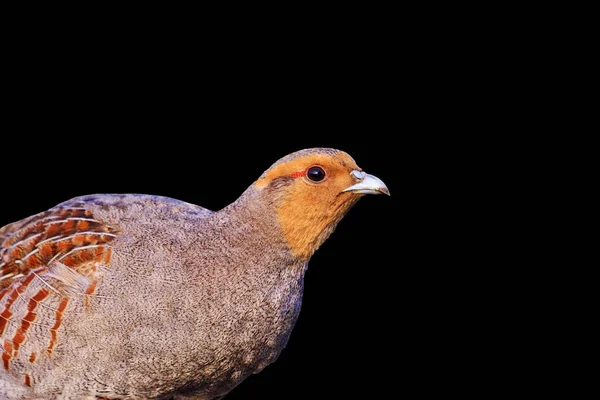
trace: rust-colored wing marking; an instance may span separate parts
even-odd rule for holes
[[[6,226],[0,230],[0,351],[3,368],[23,380],[30,387],[36,380],[28,367],[42,358],[51,356],[58,341],[61,324],[70,302],[82,301],[87,308],[90,295],[94,293],[103,271],[109,264],[111,253],[109,242],[115,238],[116,230],[93,218],[92,213],[77,204],[61,206]]]

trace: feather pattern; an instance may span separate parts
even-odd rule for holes
[[[58,207],[6,226],[0,230],[0,339],[2,367],[5,371],[23,382],[27,386],[32,386],[36,379],[29,366],[45,357],[51,357],[58,342],[63,319],[68,313],[69,304],[74,301],[89,304],[89,297],[93,295],[102,274],[101,266],[109,266],[111,251],[109,243],[117,236],[116,230],[95,219],[91,213],[76,203],[69,206]]]

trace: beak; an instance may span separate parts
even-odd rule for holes
[[[389,190],[382,180],[372,175],[363,172],[357,171],[353,171],[352,175],[358,179],[359,179],[359,182],[343,190],[343,192],[349,192],[363,194],[385,194],[389,196],[390,194]]]

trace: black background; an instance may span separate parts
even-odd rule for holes
[[[508,294],[499,289],[496,282],[510,280],[515,273],[504,254],[516,242],[499,241],[498,221],[506,216],[504,207],[489,206],[491,199],[504,205],[515,201],[500,190],[501,179],[487,162],[495,147],[507,141],[503,108],[492,110],[489,93],[498,93],[504,75],[487,76],[487,63],[496,62],[493,56],[470,57],[481,48],[461,36],[460,29],[432,30],[431,25],[407,24],[413,17],[407,13],[398,20],[347,21],[348,27],[324,32],[324,36],[307,38],[305,29],[277,40],[276,32],[251,30],[254,35],[229,37],[225,44],[199,38],[192,27],[181,26],[178,39],[123,37],[113,46],[100,37],[82,46],[60,49],[52,43],[37,42],[34,60],[24,56],[11,58],[12,72],[6,75],[1,148],[1,225],[47,209],[74,196],[95,193],[144,193],[173,197],[217,211],[231,202],[279,157],[306,147],[334,147],[348,152],[364,170],[381,178],[389,186],[392,196],[366,196],[352,209],[309,263],[302,311],[288,345],[276,362],[235,389],[227,399],[390,398],[399,393],[412,398],[451,393],[477,395],[501,392],[523,378],[504,370],[497,360],[505,360],[518,334],[518,322],[502,323],[509,318],[507,304],[522,288],[514,285]]]

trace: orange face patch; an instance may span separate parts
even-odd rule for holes
[[[266,172],[255,184],[257,188],[262,189],[266,188],[278,179],[283,177],[294,179],[283,187],[283,194],[276,205],[278,221],[290,249],[295,256],[304,259],[308,259],[333,231],[339,221],[360,196],[342,191],[356,182],[350,172],[360,169],[349,155],[343,152],[338,152],[331,154],[314,153],[295,158],[289,161],[277,164]],[[316,166],[322,168],[325,173],[325,178],[317,182],[313,181],[306,176],[307,170]]]

